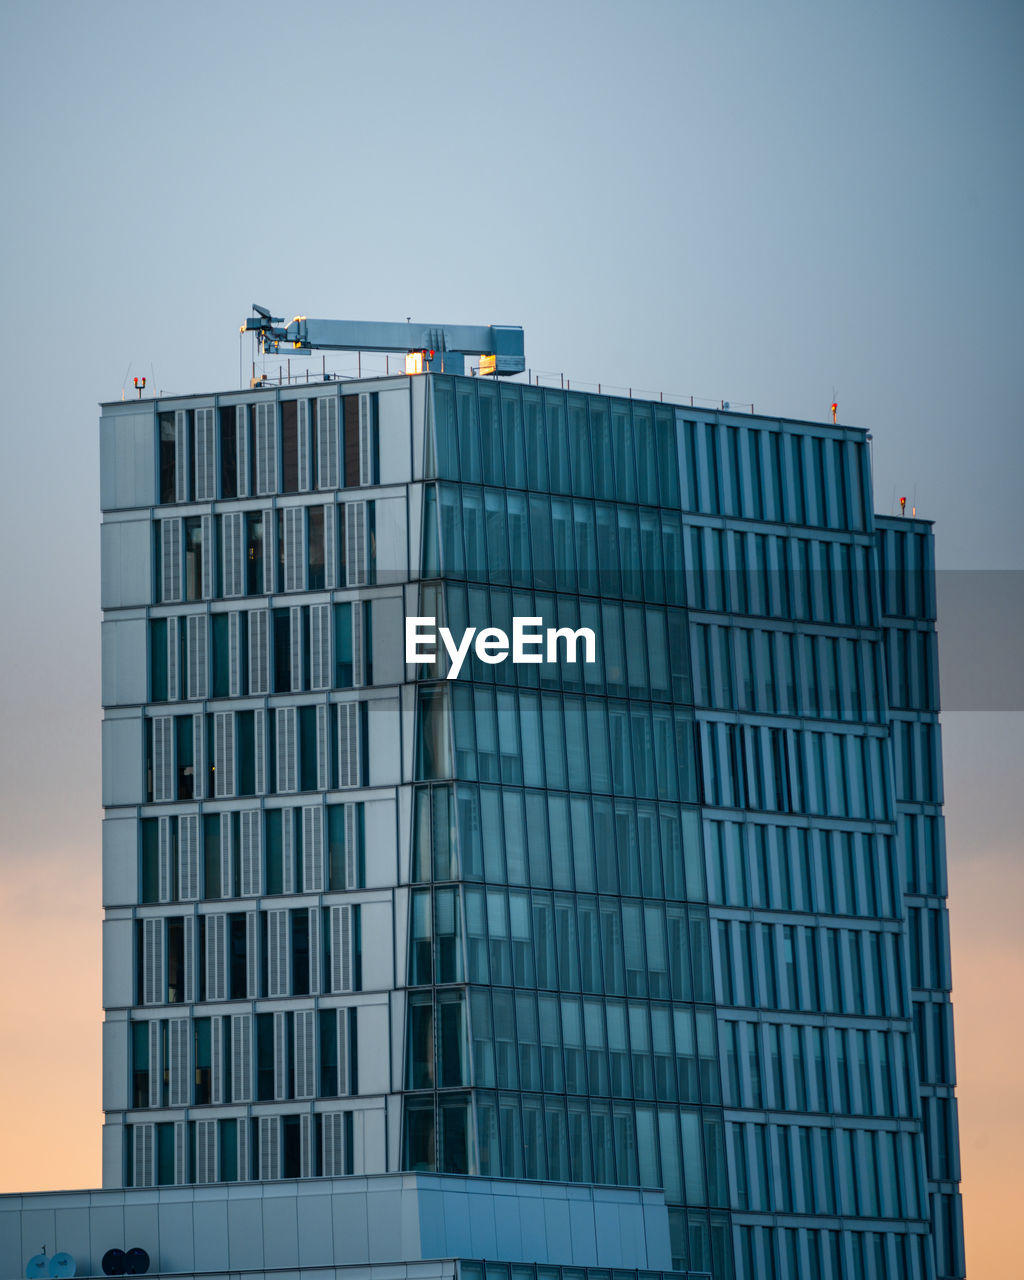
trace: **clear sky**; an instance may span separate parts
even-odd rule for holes
[[[823,419],[835,393],[840,419],[873,430],[877,507],[888,514],[901,493],[937,524],[939,564],[950,571],[1024,570],[1021,424],[1024,8],[1017,2],[942,0],[636,0],[626,3],[308,3],[290,7],[249,0],[173,4],[0,0],[0,296],[4,312],[0,494],[9,543],[0,563],[0,1085],[4,1109],[0,1189],[95,1185],[99,1180],[99,643],[97,406],[142,374],[164,392],[232,389],[239,381],[238,327],[256,300],[281,315],[523,324],[530,367],[580,380],[753,403],[758,412]],[[985,611],[954,604],[944,654],[957,708],[944,716],[954,972],[968,1261],[977,1280],[1019,1275],[1014,1226],[1024,1185],[1017,1154],[1024,1140],[1019,1094],[1024,953],[1020,818],[1024,720],[1010,619],[1021,616],[1023,577],[1007,572],[988,579]],[[973,633],[978,616],[1004,631],[993,655]],[[945,600],[971,599],[960,573],[946,576]]]

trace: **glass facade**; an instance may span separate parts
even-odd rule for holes
[[[111,645],[142,644],[144,678],[106,698],[109,725],[135,723],[138,792],[107,807],[119,850],[137,850],[138,877],[108,904],[108,920],[127,923],[136,982],[124,1006],[124,1100],[107,1108],[129,1184],[320,1176],[395,1169],[664,1189],[674,1268],[717,1277],[952,1280],[962,1273],[930,527],[874,519],[864,432],[435,374],[336,388],[239,394],[157,407],[151,422],[158,493],[116,504],[115,529],[138,507],[151,569],[144,600],[107,600]],[[512,628],[513,617],[596,636],[596,662],[489,662],[474,651],[455,680],[443,647],[431,662],[404,665],[403,619],[415,614],[451,628]],[[464,1273],[491,1280],[491,1265],[462,1263]]]

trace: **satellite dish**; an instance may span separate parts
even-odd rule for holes
[[[150,1264],[149,1254],[142,1248],[136,1247],[129,1250],[126,1256],[126,1273],[130,1275],[143,1275],[148,1272]]]
[[[57,1252],[49,1261],[49,1276],[56,1279],[64,1280],[75,1276],[77,1268],[74,1258],[68,1252]]]
[[[25,1274],[28,1280],[38,1280],[49,1275],[49,1264],[50,1260],[45,1253],[41,1253],[32,1257],[29,1261],[26,1266]]]
[[[125,1274],[127,1263],[126,1253],[118,1248],[112,1248],[105,1252],[101,1260],[101,1266],[104,1274],[108,1276],[117,1276]]]

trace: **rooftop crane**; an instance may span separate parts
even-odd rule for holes
[[[449,372],[463,373],[463,356],[480,355],[480,373],[507,376],[525,371],[524,332],[520,326],[480,326],[333,320],[297,316],[285,327],[282,317],[275,317],[265,308],[253,303],[254,313],[240,330],[257,334],[261,354],[281,354],[319,350],[340,350],[406,353],[406,373],[445,369]]]

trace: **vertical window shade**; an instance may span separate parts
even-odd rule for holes
[[[178,897],[183,901],[196,900],[200,897],[200,869],[199,818],[198,814],[187,814],[178,817],[179,871]]]
[[[163,1099],[162,1093],[164,1074],[163,1075],[162,1030],[164,1025],[161,1020],[155,1019],[148,1023],[149,1058],[149,1082],[148,1101],[150,1107],[161,1107]]]
[[[196,935],[194,914],[186,914],[183,919],[183,956],[184,986],[183,999],[186,1004],[194,1004],[196,997],[196,950],[195,941]]]
[[[287,909],[274,909],[267,912],[267,977],[268,987],[267,994],[270,998],[290,995],[290,957],[289,934],[289,913]]]
[[[329,1112],[322,1115],[322,1161],[324,1177],[335,1177],[344,1175],[346,1171],[344,1159],[344,1120],[345,1116],[343,1112]],[[344,1021],[344,1017],[338,1017],[339,1027]],[[339,1071],[342,1060],[339,1053]],[[339,1089],[339,1093],[348,1091]]]
[[[168,1095],[168,1105],[173,1106],[187,1106],[191,1101],[189,1074],[190,1058],[189,1045],[191,1021],[187,1018],[170,1019],[168,1026],[169,1088]]]
[[[370,393],[359,393],[359,485],[368,485],[373,483],[373,438],[372,401]]]
[[[289,1025],[292,1020],[291,1015],[283,1011],[273,1013],[273,1056],[274,1098],[276,1102],[289,1098],[289,1056],[288,1052],[289,1036]]]
[[[217,485],[215,413],[214,408],[203,408],[195,410],[195,431],[196,451],[195,462],[194,495],[197,502],[213,501],[217,496]]]
[[[329,907],[330,985],[330,994],[349,992],[353,991],[354,967],[353,908],[347,905]]]
[[[293,1063],[294,1095],[296,1099],[312,1098],[316,1096],[315,1037],[315,1012],[311,1009],[296,1011],[294,1015],[294,1040]]]
[[[276,539],[276,523],[273,510],[268,508],[262,512],[263,550],[262,568],[263,572],[263,593],[269,595],[273,594],[275,590],[275,568],[277,560]]]
[[[248,999],[257,999],[260,994],[260,922],[258,910],[246,911],[246,994]]]
[[[196,1182],[202,1185],[214,1183],[219,1180],[218,1153],[218,1133],[216,1120],[198,1120],[195,1129],[196,1151]]]
[[[234,883],[233,870],[235,839],[235,831],[232,813],[223,813],[220,819],[220,848],[221,896],[226,898],[235,896],[236,891]]]
[[[161,816],[158,820],[158,897],[161,902],[171,901],[174,887],[174,861],[175,857],[174,836],[174,819],[168,816]]]
[[[167,655],[167,692],[168,700],[173,701],[178,700],[181,696],[181,668],[180,619],[176,617],[168,617],[166,621]]]
[[[153,1187],[155,1183],[154,1155],[155,1151],[155,1125],[150,1123],[132,1125],[134,1187]]]
[[[274,493],[277,488],[277,408],[274,402],[263,401],[254,405],[255,423],[255,463],[256,497]]]
[[[152,785],[153,801],[157,803],[176,799],[174,756],[174,727],[173,716],[153,717],[152,724],[153,743],[152,750]]]
[[[164,918],[148,918],[143,921],[143,1003],[148,1005],[164,1003],[166,988],[164,950]]]
[[[231,1102],[236,1103],[252,1102],[252,1015],[247,1013],[231,1015]],[[245,1121],[238,1128],[245,1128]]]
[[[321,993],[322,983],[322,941],[321,937],[322,923],[322,916],[320,907],[315,906],[308,909],[309,986],[309,995],[317,995]]]
[[[283,588],[286,592],[306,590],[307,553],[306,544],[306,512],[304,506],[285,507],[283,525],[284,547],[284,583]]]
[[[246,567],[245,562],[246,543],[245,532],[245,514],[241,512],[229,512],[222,517],[221,524],[222,581],[223,595],[229,598],[243,596],[245,592]]]
[[[235,712],[216,712],[214,716],[214,793],[216,798],[228,798],[234,796],[236,791],[235,774]]]
[[[207,616],[204,614],[188,615],[186,622],[187,648],[187,679],[186,698],[191,699],[203,699],[209,696],[208,685],[208,629]]]
[[[161,582],[160,600],[165,603],[179,602],[182,597],[182,521],[180,517],[172,517],[159,520],[160,534]]]
[[[266,794],[268,789],[267,770],[266,737],[266,711],[258,708],[254,713],[254,757],[255,789],[258,794]]]
[[[302,892],[322,892],[324,888],[324,810],[320,804],[302,807]]]
[[[296,885],[295,808],[285,808],[280,810],[281,820],[281,854],[283,891],[287,893],[294,892]]]
[[[214,517],[208,514],[202,516],[200,521],[201,539],[201,595],[203,599],[212,599],[217,593],[217,580],[214,538]]]
[[[175,475],[176,479],[175,502],[185,502],[189,501],[189,445],[190,427],[188,411],[178,409],[175,413]]]
[[[206,996],[207,1000],[222,1000],[227,998],[226,969],[226,916],[223,912],[206,915],[206,935],[205,974]]]
[[[367,505],[365,501],[345,503],[345,550],[346,586],[353,587],[365,585],[368,581],[367,562]]]
[[[337,397],[319,397],[316,404],[317,426],[317,457],[318,489],[334,489],[340,487],[340,450],[338,401]]]
[[[325,588],[330,589],[338,587],[337,532],[337,506],[333,502],[324,506],[324,558]]]
[[[311,605],[309,612],[310,646],[310,688],[314,690],[329,689],[332,685],[331,608],[330,603]]]
[[[251,497],[250,488],[251,467],[250,456],[250,444],[248,406],[239,404],[236,408],[236,446],[237,492],[239,498]]]
[[[294,793],[298,788],[297,715],[297,707],[276,707],[276,731],[277,741],[276,764],[276,788],[279,793]]]
[[[242,638],[242,614],[238,612],[233,612],[228,615],[228,697],[242,697],[242,669],[243,661]]]
[[[304,684],[305,653],[303,617],[304,611],[303,606],[292,606],[289,610],[289,681],[291,692],[302,692]]]
[[[193,755],[193,798],[200,799],[206,797],[207,770],[206,753],[207,745],[205,729],[205,715],[198,711],[192,717]]]
[[[351,610],[352,640],[352,681],[354,687],[365,685],[364,602],[355,601]]]
[[[361,721],[361,704],[354,702],[346,702],[338,705],[338,784],[340,788],[361,786],[362,782]]]
[[[360,812],[358,803],[349,802],[344,805],[345,872],[345,889],[353,889],[360,887]]]
[[[320,704],[316,709],[317,790],[326,791],[330,784],[329,729],[329,708],[327,704]]]
[[[241,896],[256,896],[262,892],[262,832],[261,811],[257,809],[242,810],[240,817],[240,880],[239,891]]]
[[[297,401],[297,451],[298,491],[307,493],[311,488],[310,402],[309,398]]]

